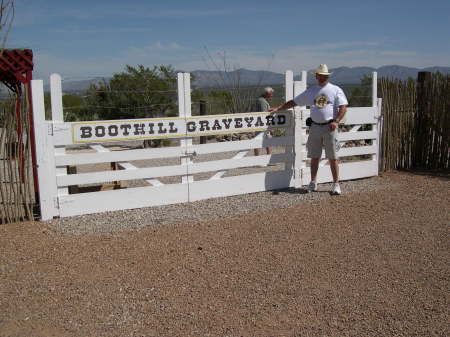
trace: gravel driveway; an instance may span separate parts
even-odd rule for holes
[[[45,223],[19,223],[0,226],[0,336],[409,336],[449,336],[449,270],[450,178],[448,174],[388,173],[380,177],[343,183],[344,196],[332,197],[326,192],[329,187],[324,184],[320,193],[304,194],[299,191],[287,190],[208,200],[195,203],[68,218]]]

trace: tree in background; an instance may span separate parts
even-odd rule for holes
[[[361,82],[359,87],[355,88],[351,91],[349,101],[349,105],[353,107],[366,107],[372,105],[372,75],[365,75],[361,78]]]
[[[99,119],[153,118],[166,116],[176,108],[177,97],[176,88],[176,75],[174,69],[170,66],[155,66],[151,69],[140,65],[134,67],[127,65],[124,72],[115,74],[110,81],[92,85],[87,93],[86,102],[87,108],[95,112]]]
[[[251,85],[251,86],[242,79],[242,73],[243,69],[237,69],[237,66],[231,66],[228,58],[226,52],[220,53],[218,55],[218,59],[215,59],[210,53],[206,47],[205,50],[207,55],[206,59],[212,66],[219,76],[216,80],[216,102],[219,95],[223,96],[223,104],[228,112],[229,113],[236,113],[249,112],[254,110],[256,98],[261,94],[264,81],[264,75],[261,75],[258,79],[256,85]],[[274,57],[272,57],[269,61],[267,68],[269,69]]]

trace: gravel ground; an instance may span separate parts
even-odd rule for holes
[[[306,189],[289,189],[240,195],[236,196],[210,199],[189,203],[152,207],[137,209],[85,215],[66,218],[56,219],[49,222],[57,231],[73,234],[96,233],[110,233],[122,231],[137,230],[149,226],[153,227],[164,224],[185,223],[204,221],[210,221],[226,217],[235,216],[271,209],[281,209],[291,207],[301,202],[312,202],[332,198],[330,194],[331,184],[320,184],[318,193],[306,193]],[[379,177],[341,182],[342,193],[350,193],[360,191],[371,191],[387,187],[389,182]]]
[[[394,336],[449,336],[449,266],[450,174],[388,173],[381,177],[343,183],[344,196],[332,197],[326,192],[305,195],[293,190],[208,200],[194,203],[78,217],[50,222],[12,224],[0,226],[0,336]]]

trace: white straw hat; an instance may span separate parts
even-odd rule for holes
[[[320,64],[317,69],[315,69],[313,73],[315,74],[324,75],[330,75],[333,73],[329,72],[328,68],[326,64]]]

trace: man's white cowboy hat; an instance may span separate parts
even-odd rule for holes
[[[330,73],[326,64],[320,64],[313,72],[314,74],[325,75],[330,75],[332,74],[331,71]]]

